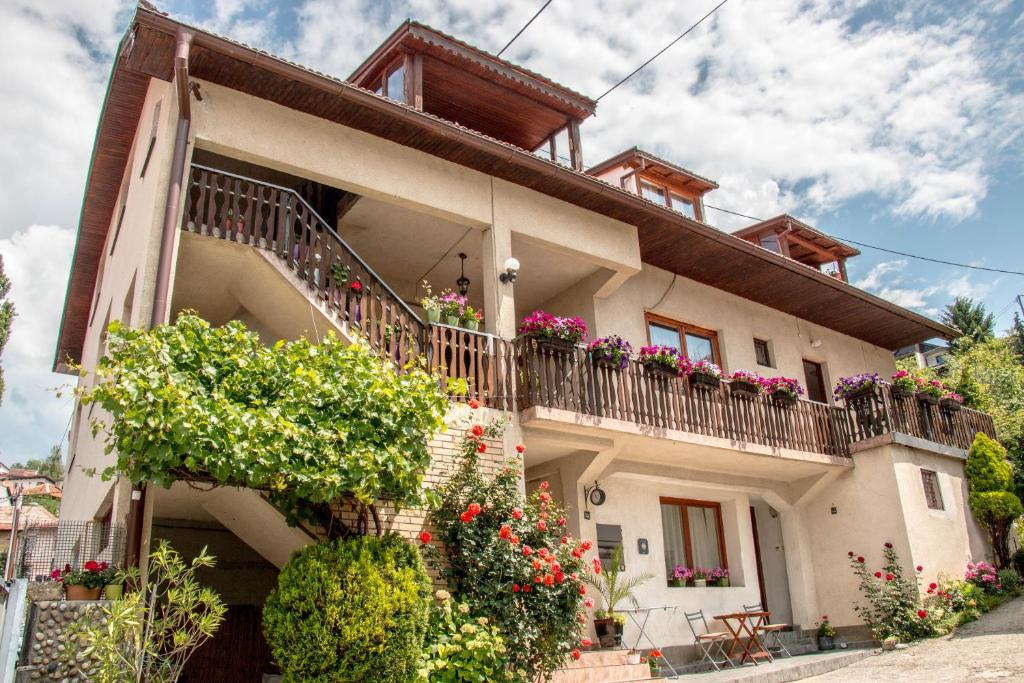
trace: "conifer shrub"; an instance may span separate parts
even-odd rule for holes
[[[265,633],[274,658],[282,670],[284,681],[308,683],[330,683],[368,681],[384,683],[404,683],[415,680],[423,649],[429,615],[430,584],[417,549],[391,533],[381,537],[366,537],[315,544],[302,550],[280,571],[278,586],[268,598],[263,613]]]

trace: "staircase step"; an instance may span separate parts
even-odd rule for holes
[[[647,662],[638,664],[619,664],[570,668],[555,670],[549,683],[626,683],[636,681],[645,681],[651,679],[650,670]]]
[[[604,666],[623,665],[627,664],[628,650],[624,649],[608,649],[604,650],[593,650],[583,651],[580,659],[572,661],[563,668],[566,669],[573,669],[597,667]]]

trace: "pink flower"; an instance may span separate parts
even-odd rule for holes
[[[564,527],[567,523],[565,518],[560,516],[557,522],[559,527]]]
[[[587,597],[584,602],[584,606],[588,608],[592,608],[593,607],[595,603],[593,599],[589,597]]]
[[[579,589],[579,593],[581,596],[585,596],[587,592],[587,589],[585,585],[580,585],[578,591]]]
[[[524,545],[522,550],[523,556],[527,556],[531,555],[532,551],[531,547],[528,545]]]
[[[593,557],[593,568],[594,574],[600,574],[602,569],[601,561],[599,557]]]

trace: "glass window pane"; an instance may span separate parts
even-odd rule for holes
[[[668,327],[650,322],[649,326],[651,345],[669,346],[677,349],[681,348],[679,331],[675,328]]]
[[[687,332],[686,337],[686,350],[688,358],[693,361],[706,360],[718,363],[714,355],[714,349],[712,341],[709,337]]]
[[[663,503],[661,505],[666,573],[668,580],[674,578],[673,572],[676,565],[687,566],[681,518],[681,510],[679,504]]]
[[[671,208],[691,218],[695,218],[694,205],[692,201],[673,193],[671,196]]]
[[[705,568],[709,569],[722,566],[719,542],[717,519],[717,508],[697,506],[687,506],[687,514],[693,555],[692,560],[692,566]]]
[[[755,354],[757,363],[762,366],[771,367],[771,362],[768,345],[766,341],[758,339],[754,339]]]
[[[781,248],[779,242],[778,236],[774,234],[766,235],[761,236],[759,241],[761,247],[776,253],[781,253]]]
[[[644,181],[640,182],[641,195],[648,200],[662,205],[666,205],[666,198],[664,189]]]
[[[387,96],[391,99],[404,102],[404,68],[401,65],[387,75]]]

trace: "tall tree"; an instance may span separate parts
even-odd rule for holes
[[[1018,313],[1014,313],[1012,328],[1009,331],[1009,340],[1011,347],[1017,355],[1021,363],[1024,364],[1024,322]]]
[[[981,342],[990,340],[995,337],[995,318],[993,314],[987,313],[983,303],[964,297],[956,297],[953,303],[947,305],[939,317],[943,323],[959,331],[963,335],[973,342]]]
[[[3,258],[0,254],[0,356],[2,356],[4,348],[9,338],[11,326],[15,313],[14,305],[8,298],[11,285],[10,281],[4,271]],[[3,368],[0,364],[0,406],[2,403],[4,388]]]
[[[21,468],[34,470],[56,482],[63,479],[64,469],[63,456],[60,444],[51,447],[49,454],[43,459],[29,459],[23,463],[19,463],[13,466]]]

